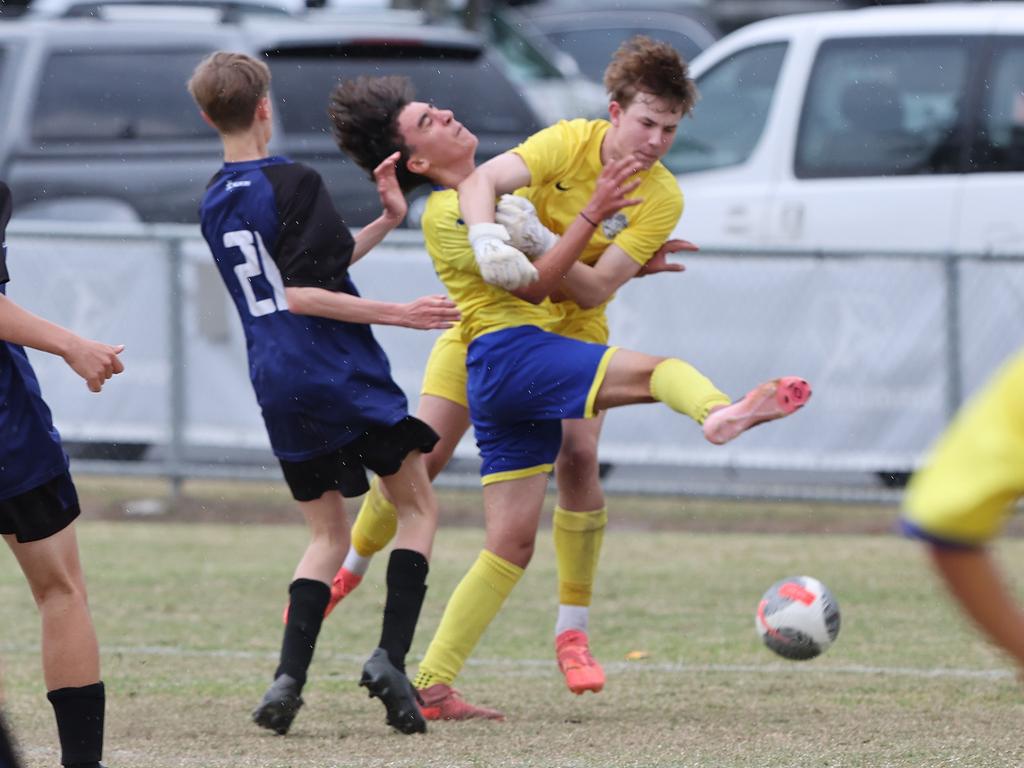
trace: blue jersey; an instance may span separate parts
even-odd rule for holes
[[[367,325],[294,314],[288,311],[285,287],[315,287],[359,296],[347,273],[354,245],[353,238],[333,206],[320,177],[313,169],[280,156],[245,162],[225,163],[209,184],[200,207],[202,231],[240,316],[247,342],[250,376],[276,457],[290,461],[302,461],[337,450],[372,427],[390,426],[408,415],[406,397],[391,377],[389,362]]]
[[[50,411],[42,398],[38,381],[22,347],[0,340],[0,500],[8,499],[34,489],[66,471],[68,466],[68,459],[62,447],[59,434],[53,425]],[[11,215],[11,196],[8,187],[0,181],[0,294],[5,294],[5,286],[9,279],[6,263],[5,231]]]

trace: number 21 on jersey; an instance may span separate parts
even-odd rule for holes
[[[239,248],[246,261],[234,267],[234,272],[239,282],[250,312],[253,318],[288,309],[283,283],[279,269],[268,252],[259,233],[247,230],[238,230],[225,233],[223,237],[223,243],[226,248]],[[271,298],[257,299],[253,287],[252,279],[264,276],[273,293]]]

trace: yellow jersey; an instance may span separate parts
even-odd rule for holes
[[[601,146],[610,124],[607,120],[577,120],[560,122],[533,135],[511,151],[523,159],[531,175],[530,187],[518,191],[534,203],[541,221],[554,232],[562,235],[591,198],[603,166],[601,162]],[[579,260],[592,265],[613,241],[642,267],[673,232],[683,211],[683,197],[675,178],[659,161],[649,169],[638,174],[642,184],[629,196],[643,198],[642,204],[627,208],[600,223]]]
[[[562,311],[548,299],[536,305],[518,298],[514,294],[485,282],[481,275],[468,239],[468,229],[461,217],[457,194],[453,189],[436,190],[428,197],[422,220],[425,245],[437,274],[461,312],[460,326],[466,343],[486,333],[516,326],[532,325],[551,332],[562,319]]]
[[[983,544],[998,535],[1013,510],[1013,503],[1024,494],[1024,353],[1018,353],[961,410],[933,449],[925,464],[911,479],[904,501],[903,525],[908,532],[942,542],[975,545]]]
[[[592,196],[602,169],[601,146],[610,124],[607,120],[577,120],[558,123],[531,136],[512,151],[524,161],[531,175],[531,186],[516,191],[533,202],[542,223],[557,234],[563,234]],[[624,209],[600,223],[580,257],[583,263],[593,265],[613,242],[641,266],[650,260],[676,227],[684,206],[683,196],[675,177],[659,162],[638,174],[642,182],[630,196],[644,199],[641,204]],[[562,302],[566,324],[557,331],[576,338],[602,343],[607,341],[606,303],[586,311],[571,302]]]

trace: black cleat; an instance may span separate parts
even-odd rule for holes
[[[263,697],[259,705],[252,713],[252,719],[257,725],[274,731],[279,735],[285,735],[303,703],[300,693],[301,687],[295,679],[286,674],[281,674],[274,681]]]
[[[418,704],[418,695],[408,678],[391,663],[386,651],[382,648],[377,648],[364,665],[359,685],[368,688],[369,696],[379,698],[385,706],[387,713],[387,724],[405,734],[426,733],[426,723]]]

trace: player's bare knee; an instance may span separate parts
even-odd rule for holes
[[[436,524],[439,514],[438,506],[434,495],[428,492],[396,504],[397,519],[404,522],[413,521],[432,522]]]
[[[508,536],[488,547],[497,556],[521,568],[526,568],[533,556],[535,543],[535,536],[528,539],[512,536]]]
[[[85,605],[87,601],[84,585],[78,583],[68,575],[66,574],[41,582],[31,584],[32,593],[38,608],[41,612],[49,610],[59,610],[64,611],[77,604]]]
[[[598,474],[598,448],[596,440],[582,439],[566,440],[562,445],[555,465],[556,475],[560,481],[563,479],[570,480],[577,477],[585,477]]]

